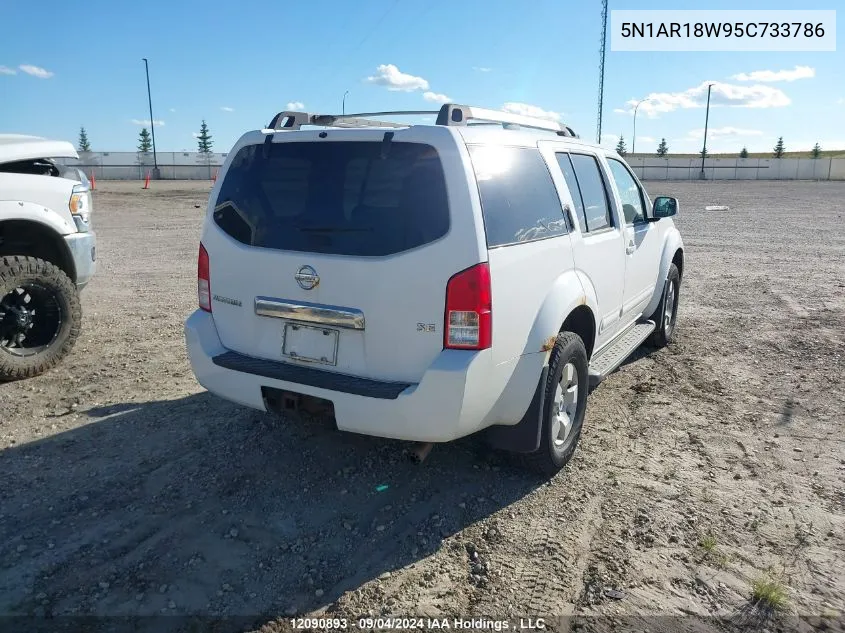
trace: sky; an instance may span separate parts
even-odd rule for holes
[[[0,8],[5,33],[0,41],[0,133],[21,133],[75,141],[84,125],[94,151],[134,151],[141,127],[150,123],[143,58],[148,57],[157,151],[195,151],[201,120],[207,120],[216,151],[227,152],[244,132],[266,126],[275,113],[288,108],[339,113],[346,93],[346,112],[436,108],[448,101],[543,116],[565,122],[583,138],[596,139],[600,24],[600,0],[461,0],[361,0],[356,3],[328,0],[318,4],[259,0],[187,2],[148,0],[142,3],[89,0],[83,3],[53,2],[46,14],[42,3],[11,2]],[[845,53],[840,36],[835,53],[612,52],[608,36],[602,142],[614,147],[622,134],[631,151],[633,128],[632,104],[644,99],[637,116],[636,152],[652,151],[664,137],[671,152],[695,152],[701,149],[705,115],[706,84],[714,82],[707,139],[709,152],[770,151],[781,135],[787,151],[808,150],[817,142],[825,149],[845,149]],[[839,1],[708,0],[708,9],[835,9]],[[610,9],[655,9],[702,8],[698,1],[610,0]]]

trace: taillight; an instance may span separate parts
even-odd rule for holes
[[[444,341],[444,348],[480,350],[490,348],[492,339],[492,303],[490,273],[488,263],[481,263],[454,275],[447,284]]]
[[[198,259],[198,300],[199,308],[208,312],[212,312],[211,302],[210,279],[210,265],[208,253],[202,244],[200,243]]]

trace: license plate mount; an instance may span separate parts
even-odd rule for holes
[[[282,356],[299,361],[333,366],[337,365],[337,354],[339,335],[339,331],[331,328],[308,326],[295,323],[285,323],[283,333]]]

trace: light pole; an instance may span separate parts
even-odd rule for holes
[[[633,128],[632,149],[631,155],[635,154],[636,132],[636,121],[637,111],[640,105],[645,102],[650,100],[650,98],[646,98],[636,103],[634,110]]]
[[[142,58],[145,64],[147,88],[150,117],[150,124],[152,136],[152,142],[154,161],[153,179],[159,179],[159,171],[157,165],[157,161],[154,126],[154,121],[151,100],[150,84],[149,80],[148,59],[146,58]]]
[[[713,83],[708,84],[708,94],[707,99],[706,114],[704,134],[704,140],[702,152],[700,179],[705,179],[705,172],[704,167],[705,163],[707,134],[709,121],[709,116],[710,96],[711,90]]]
[[[346,97],[349,93],[349,89],[344,92],[342,103],[342,114],[345,115],[345,105]]]

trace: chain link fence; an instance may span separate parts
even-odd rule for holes
[[[225,160],[227,153],[215,153],[203,154],[196,152],[157,152],[154,159],[153,153],[127,152],[82,152],[80,156],[79,166],[90,179],[92,175],[99,180],[143,180],[150,174],[151,178],[155,178],[154,170],[157,166],[159,179],[168,180],[212,180]]]

